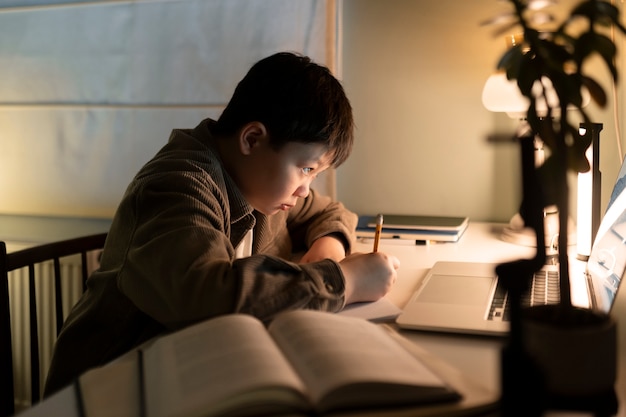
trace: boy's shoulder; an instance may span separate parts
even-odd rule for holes
[[[139,171],[135,177],[135,183],[139,182],[145,184],[155,181],[167,183],[180,183],[181,188],[187,182],[198,182],[217,191],[226,192],[228,181],[219,157],[215,150],[204,140],[196,135],[196,129],[174,129],[168,141]]]

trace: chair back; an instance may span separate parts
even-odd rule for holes
[[[87,260],[89,252],[103,248],[107,233],[102,233],[44,244],[9,253],[7,253],[6,243],[0,241],[0,417],[15,415],[15,394],[12,341],[14,333],[11,322],[11,307],[9,287],[9,272],[24,268],[28,268],[28,295],[29,307],[28,332],[30,336],[31,406],[41,400],[40,359],[40,354],[37,307],[37,300],[35,288],[35,265],[50,261],[53,266],[53,272],[50,277],[54,282],[54,300],[48,300],[49,304],[54,304],[56,321],[56,336],[58,336],[64,320],[63,307],[63,296],[61,284],[61,259],[68,256],[80,255],[81,271],[83,290],[89,273]]]

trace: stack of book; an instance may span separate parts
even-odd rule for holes
[[[461,237],[467,228],[469,221],[468,217],[413,215],[405,215],[383,214],[384,225],[380,237],[382,239],[397,239],[414,240],[417,242],[427,242],[431,241],[440,242],[457,242]],[[373,238],[376,230],[376,215],[360,215],[356,232],[358,238]]]

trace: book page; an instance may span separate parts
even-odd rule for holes
[[[438,376],[390,337],[382,328],[366,320],[320,312],[303,310],[281,314],[270,324],[269,331],[306,384],[310,393],[321,411],[382,405],[414,404],[422,402],[458,399],[458,395]]]
[[[79,387],[77,391],[81,397],[77,403],[83,407],[82,415],[86,417],[131,417],[140,415],[140,394],[138,355],[134,354],[101,367],[92,369],[81,375],[78,380]]]
[[[281,354],[259,320],[247,315],[228,315],[200,323],[158,340],[144,352],[144,377],[147,417],[235,415],[257,414],[262,406],[270,412],[284,409],[288,403],[295,405],[286,410],[303,409],[305,401],[301,392],[305,391],[301,381]]]
[[[369,320],[373,322],[379,322],[394,321],[398,316],[403,311],[388,299],[383,297],[376,301],[370,302],[362,302],[349,304],[336,314],[354,317]]]
[[[72,417],[85,417],[85,415],[81,414],[77,402],[75,386],[69,385],[64,388],[54,393],[43,401],[32,405],[32,406],[18,412],[19,417],[49,417],[53,416]]]

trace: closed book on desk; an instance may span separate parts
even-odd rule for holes
[[[462,232],[468,225],[469,221],[469,217],[447,216],[417,215],[407,215],[383,214],[384,225],[396,229],[419,230],[423,231],[428,230],[442,232]],[[368,227],[376,227],[376,222],[374,216],[367,221]]]
[[[381,239],[398,239],[420,241],[453,242],[457,242],[461,237],[469,225],[469,217],[433,216],[411,215],[395,215],[385,214],[383,216],[384,224],[381,233]],[[356,231],[357,237],[364,238],[371,238],[375,236],[376,222],[376,216],[368,215],[360,215],[358,221]]]
[[[391,337],[382,327],[362,319],[312,311],[295,311],[279,315],[268,328],[250,315],[228,315],[204,322],[158,339],[143,352],[143,388],[147,417],[172,417],[274,415],[286,413],[307,414],[321,414],[333,411],[421,404],[460,400],[459,394],[423,363],[419,361]]]

